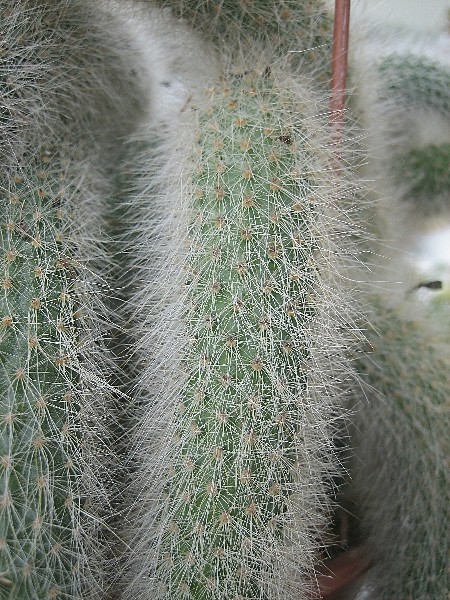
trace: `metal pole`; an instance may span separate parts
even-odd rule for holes
[[[351,0],[335,0],[335,7],[332,56],[332,70],[330,92],[330,100],[331,122],[334,132],[334,139],[336,146],[336,163],[339,164],[339,145],[342,140],[342,135],[346,94],[346,85],[350,13],[350,6]]]

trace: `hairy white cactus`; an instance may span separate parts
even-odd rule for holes
[[[358,369],[364,381],[365,396],[361,399],[355,419],[352,443],[355,453],[351,470],[351,493],[360,523],[361,533],[367,544],[366,550],[372,561],[372,567],[363,581],[364,597],[385,600],[393,598],[406,599],[444,598],[448,589],[449,506],[448,429],[448,345],[428,322],[411,320],[384,309],[377,303],[376,313],[372,321],[374,329],[369,336],[371,350],[358,361]]]
[[[20,0],[1,0],[0,105],[0,155],[3,167],[0,182],[0,597],[9,600],[63,598],[100,598],[103,592],[108,555],[101,522],[109,516],[109,471],[114,468],[114,445],[110,443],[112,395],[108,380],[112,365],[104,339],[114,317],[104,304],[111,293],[108,280],[111,263],[105,233],[108,203],[113,194],[111,171],[120,150],[119,136],[129,129],[140,110],[139,89],[129,58],[129,38],[117,26],[117,16],[102,3]]]
[[[314,564],[323,548],[329,505],[330,476],[338,470],[333,441],[343,409],[341,397],[351,370],[344,356],[350,334],[342,332],[344,322],[350,331],[353,314],[340,281],[342,264],[348,251],[347,184],[331,167],[332,146],[327,125],[318,114],[324,109],[311,89],[310,77],[292,76],[289,56],[269,50],[260,39],[251,41],[245,34],[228,39],[224,46],[205,46],[191,38],[190,52],[173,49],[163,90],[176,89],[168,111],[150,115],[147,124],[137,136],[141,153],[133,153],[126,174],[132,223],[129,234],[134,254],[134,311],[131,331],[142,368],[135,394],[139,424],[136,429],[130,519],[130,557],[126,594],[141,598],[286,598],[294,594],[303,599],[311,592]],[[162,33],[149,30],[149,44],[158,44]],[[173,30],[183,39],[185,29],[173,23]]]

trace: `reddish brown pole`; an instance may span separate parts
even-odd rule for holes
[[[351,548],[324,562],[317,571],[315,581],[317,588],[316,592],[311,592],[308,600],[337,600],[348,586],[356,582],[371,566],[371,560],[369,556],[368,549],[362,545]]]
[[[335,0],[335,8],[332,59],[332,72],[330,90],[330,102],[331,120],[335,149],[333,168],[337,170],[340,164],[340,147],[342,139],[346,93],[347,64],[348,52],[350,10],[350,0]],[[353,583],[366,571],[370,568],[371,562],[367,554],[367,549],[363,546],[350,548],[350,549],[325,562],[316,574],[317,593],[310,596],[311,600],[332,600],[340,597],[340,593],[349,585]]]
[[[350,4],[351,0],[335,0],[335,8],[332,57],[332,70],[330,92],[330,100],[331,122],[335,131],[336,155],[336,162],[339,163],[339,151],[338,147],[342,139],[342,133],[344,118],[346,91],[347,65],[350,15]]]
[[[322,568],[322,572],[317,574],[317,582],[320,593],[320,600],[331,600],[339,597],[339,592],[344,591],[346,587],[354,582],[370,568],[370,560],[367,555],[367,549],[362,546],[351,548],[325,563]]]

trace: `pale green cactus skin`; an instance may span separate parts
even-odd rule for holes
[[[378,68],[380,79],[380,102],[384,104],[388,113],[386,120],[391,128],[392,140],[397,135],[401,141],[396,155],[391,157],[390,176],[401,192],[401,198],[423,214],[432,214],[441,209],[449,210],[448,200],[450,189],[450,66],[413,54],[394,54],[386,56]],[[418,111],[417,121],[430,118],[436,113],[443,122],[443,131],[448,130],[447,140],[428,140],[432,143],[425,144],[415,139],[415,134],[408,131],[408,127],[399,116],[389,118],[389,108],[400,107],[407,111]],[[405,131],[400,130],[405,125]]]
[[[81,598],[87,568],[87,548],[98,543],[94,516],[89,517],[89,503],[108,502],[89,454],[95,437],[100,435],[103,427],[101,419],[89,425],[107,391],[106,383],[94,385],[95,370],[90,368],[87,376],[86,354],[95,354],[95,327],[93,323],[88,288],[82,289],[81,265],[76,262],[70,221],[79,191],[61,162],[60,157],[49,152],[2,182],[0,233],[2,279],[1,283],[0,386],[2,393],[0,421],[0,573],[1,598]],[[84,406],[93,393],[95,398],[90,407]],[[86,497],[89,489],[96,498]]]
[[[344,246],[346,218],[336,209],[335,198],[345,207],[346,182],[333,171],[328,128],[318,115],[324,110],[310,89],[323,87],[329,63],[321,54],[331,32],[320,3],[282,5],[270,1],[242,11],[238,2],[220,5],[170,4],[174,10],[215,44],[206,53],[210,63],[210,84],[183,74],[187,90],[179,113],[165,118],[159,144],[133,162],[139,176],[133,198],[133,244],[145,250],[135,261],[134,336],[143,368],[134,396],[142,411],[135,442],[136,485],[132,487],[130,523],[135,535],[129,535],[131,552],[125,595],[142,598],[223,600],[307,598],[314,588],[314,566],[325,546],[324,537],[329,518],[331,477],[339,471],[333,445],[342,414],[341,384],[352,373],[342,354],[347,344],[338,321],[353,318],[339,279],[340,264],[336,255]],[[320,37],[321,45],[313,60],[305,61],[305,76],[298,75],[304,57],[290,52],[315,46]],[[192,72],[201,61],[194,48]],[[159,128],[150,124],[148,139]]]
[[[351,471],[354,499],[359,507],[362,533],[367,540],[367,551],[373,557],[373,566],[367,577],[370,598],[389,600],[394,598],[418,600],[444,598],[448,591],[449,508],[450,504],[448,458],[449,454],[448,427],[448,343],[436,332],[430,322],[414,322],[382,309],[378,304],[373,322],[374,329],[368,336],[372,348],[357,364],[365,385],[366,397],[361,399],[355,419],[355,433],[352,441],[355,449],[355,457]]]
[[[134,335],[144,356],[142,376],[134,395],[144,412],[136,433],[135,458],[138,465],[131,517],[135,529],[126,594],[141,598],[240,599],[306,597],[314,585],[312,576],[329,514],[329,475],[338,469],[332,452],[337,415],[343,415],[339,387],[351,370],[341,356],[345,343],[338,324],[345,308],[335,244],[344,240],[334,198],[346,194],[332,167],[326,126],[317,116],[319,104],[306,83],[290,79],[289,69],[264,58],[262,47],[255,44],[230,65],[225,58],[223,70],[204,91],[198,89],[162,135],[159,155],[140,158],[141,190],[131,200],[137,213],[134,242],[148,254],[137,259]]]
[[[0,5],[2,44],[0,55],[0,154],[3,169],[0,179],[0,597],[5,600],[102,598],[109,551],[101,530],[109,514],[111,472],[115,469],[113,444],[109,432],[113,401],[108,378],[113,366],[104,338],[115,316],[105,306],[105,299],[110,293],[108,278],[112,263],[105,249],[105,212],[113,188],[108,174],[121,148],[115,137],[124,133],[139,110],[138,92],[130,76],[131,69],[127,53],[122,57],[126,34],[113,28],[115,21],[101,3],[22,0],[1,0]],[[114,44],[108,41],[115,30]]]

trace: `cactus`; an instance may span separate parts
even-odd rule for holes
[[[448,377],[446,371],[448,348],[442,329],[445,310],[433,310],[423,297],[443,285],[440,274],[418,272],[424,268],[419,256],[420,238],[448,212],[449,116],[448,92],[450,84],[448,62],[430,39],[422,49],[421,43],[395,39],[378,41],[380,49],[364,48],[354,55],[355,78],[363,80],[356,97],[371,143],[366,174],[375,180],[374,189],[378,218],[372,218],[378,245],[370,244],[372,280],[384,281],[382,292],[379,284],[372,283],[367,303],[373,306],[367,310],[369,347],[359,354],[355,365],[363,384],[353,420],[351,444],[355,454],[349,465],[349,492],[344,498],[357,518],[355,539],[364,541],[373,566],[357,585],[348,590],[348,597],[382,600],[442,598],[448,593],[447,553],[449,540],[448,519]],[[377,257],[384,257],[384,263],[376,265]]]
[[[113,154],[117,139],[132,127],[140,110],[140,79],[142,72],[136,65],[133,43],[119,6],[112,2],[76,0],[69,2],[65,0],[17,0],[1,0],[0,5],[2,36],[0,44],[0,91],[2,100],[0,116],[0,157],[4,165],[32,156],[38,157],[48,145],[46,137],[54,138],[55,130],[79,145],[85,144],[89,152],[103,144],[110,143],[109,151]],[[121,117],[112,127],[107,116],[120,113]],[[85,103],[80,111],[80,101]]]
[[[366,578],[367,597],[381,600],[395,598],[427,599],[444,598],[448,591],[449,500],[448,439],[448,350],[445,339],[439,338],[430,322],[411,321],[377,306],[373,320],[374,330],[368,335],[372,351],[359,359],[358,368],[364,380],[365,397],[361,400],[355,420],[353,442],[356,454],[351,471],[353,498],[358,506],[361,528],[373,560],[373,566]]]
[[[450,184],[448,175],[450,128],[450,74],[449,63],[444,53],[441,57],[437,45],[428,40],[426,48],[422,48],[420,39],[408,44],[403,49],[387,42],[380,56],[371,56],[361,59],[355,56],[354,65],[362,82],[356,99],[373,143],[371,153],[378,159],[370,162],[370,176],[375,176],[377,193],[387,196],[384,216],[387,226],[393,224],[391,235],[395,236],[401,222],[408,222],[407,228],[421,229],[424,218],[440,213],[444,214],[449,212],[448,195]]]
[[[381,81],[380,90],[380,101],[384,106],[388,106],[418,111],[417,119],[423,118],[422,112],[430,119],[434,113],[444,122],[443,132],[447,131],[447,135],[441,140],[442,132],[427,144],[406,131],[399,131],[399,126],[404,127],[403,120],[396,117],[387,118],[387,125],[393,129],[392,138],[396,135],[404,140],[399,145],[394,167],[390,166],[390,175],[398,189],[402,190],[401,198],[410,203],[423,214],[436,213],[438,208],[448,208],[448,193],[450,189],[449,169],[450,83],[450,70],[447,65],[418,56],[393,54],[386,57],[378,67]],[[402,154],[402,145],[405,150]]]
[[[431,212],[436,212],[437,199],[441,198],[443,203],[448,204],[448,193],[450,189],[450,142],[438,145],[432,144],[411,150],[403,155],[399,156],[398,168],[395,177],[398,182],[410,181],[406,195],[408,200],[419,203],[423,210],[427,210],[426,203],[430,201],[432,205]]]
[[[100,368],[96,336],[99,332],[92,315],[98,308],[90,297],[89,288],[82,290],[83,270],[76,258],[70,212],[79,198],[72,164],[68,174],[56,155],[43,154],[43,160],[19,169],[2,186],[1,241],[2,245],[1,352],[0,388],[2,392],[1,419],[1,539],[0,562],[2,598],[34,598],[81,597],[81,584],[89,547],[95,545],[96,535],[86,527],[94,528],[94,517],[82,516],[96,509],[88,504],[107,502],[94,465],[92,447],[103,427],[99,415],[107,388],[102,376],[86,364],[89,357]],[[89,499],[89,491],[96,495]]]
[[[383,85],[380,91],[380,97],[386,101],[394,100],[406,106],[420,107],[438,112],[447,118],[450,112],[450,73],[443,65],[422,56],[407,53],[402,55],[396,53],[385,56],[377,68]]]
[[[337,471],[333,440],[342,411],[339,387],[351,370],[342,356],[347,341],[338,327],[345,308],[334,239],[342,241],[340,220],[346,221],[334,203],[337,195],[345,206],[344,185],[331,168],[330,141],[308,78],[294,80],[283,57],[267,53],[267,47],[243,36],[228,40],[219,52],[220,75],[212,71],[210,84],[186,87],[181,111],[159,127],[160,143],[133,160],[140,180],[130,198],[133,207],[133,245],[146,249],[136,262],[133,332],[143,369],[134,397],[143,410],[135,441],[136,484],[132,487],[131,555],[126,595],[142,598],[195,599],[306,597],[314,585],[306,581],[322,548],[329,509],[329,476]],[[154,138],[157,124],[151,123],[141,139]],[[351,310],[346,306],[345,318],[351,321]]]
[[[170,7],[174,14],[183,18],[204,35],[220,44],[229,39],[229,47],[237,51],[236,39],[247,40],[258,40],[277,54],[289,56],[290,69],[314,74],[314,78],[310,80],[310,85],[316,85],[320,82],[328,90],[330,74],[330,65],[332,34],[332,20],[326,10],[325,5],[321,0],[305,0],[299,3],[294,0],[251,0],[247,2],[236,0],[226,0],[222,2],[211,0],[200,2],[189,0],[158,0],[161,5]]]
[[[0,92],[1,106],[0,153],[3,169],[0,179],[0,254],[1,258],[0,321],[0,597],[10,600],[101,597],[108,556],[101,523],[109,514],[109,471],[114,466],[114,452],[107,442],[108,416],[113,406],[111,386],[108,381],[111,364],[104,338],[113,316],[105,306],[111,262],[104,247],[105,210],[113,189],[108,171],[113,168],[120,146],[115,137],[128,130],[139,109],[139,94],[127,53],[122,52],[127,36],[114,25],[116,17],[103,9],[102,3],[24,0],[1,0],[0,5],[2,40],[0,59]],[[114,43],[108,41],[115,30]]]
[[[2,39],[0,49],[1,266],[0,313],[0,593],[1,599],[98,598],[106,594],[105,571],[111,568],[105,521],[116,528],[119,516],[111,516],[111,482],[123,493],[124,475],[131,484],[123,531],[131,553],[120,583],[131,598],[221,600],[308,598],[318,594],[315,565],[327,556],[334,479],[342,473],[334,442],[346,418],[345,401],[354,375],[348,359],[353,333],[353,307],[340,277],[351,248],[344,160],[336,173],[332,137],[322,116],[321,94],[329,77],[330,21],[320,1],[189,2],[161,1],[176,14],[138,3],[103,0],[0,0]],[[417,323],[377,307],[380,337],[369,335],[374,354],[357,355],[369,403],[360,405],[355,421],[352,494],[361,516],[361,531],[375,562],[363,582],[376,598],[437,598],[446,594],[445,551],[448,539],[448,473],[445,466],[445,346]],[[394,197],[420,200],[421,214],[433,211],[448,191],[448,138],[417,140],[402,132],[410,108],[448,126],[448,68],[418,56],[390,54],[379,64],[376,103],[389,111],[383,133],[394,124],[399,173],[387,173],[386,182],[400,186]],[[115,275],[134,295],[124,306],[135,351],[130,372],[138,372],[133,407],[115,404],[110,380],[125,386],[125,378],[104,339],[117,317],[112,308],[110,277],[117,266],[130,273]],[[119,234],[127,201],[113,211],[117,182],[114,170],[123,151],[122,136],[131,140],[121,179],[130,205],[126,226],[127,251],[111,259],[115,247],[104,230]],[[131,464],[118,466],[114,452],[127,450],[130,420],[135,426]],[[126,337],[121,335],[115,345],[126,353]],[[382,436],[387,460],[376,449]]]

